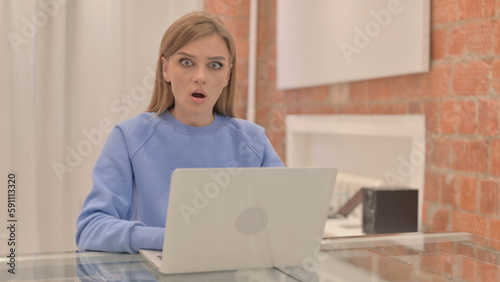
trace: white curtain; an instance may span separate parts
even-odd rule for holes
[[[75,250],[75,223],[83,200],[91,188],[91,171],[111,127],[120,121],[144,111],[151,96],[160,41],[166,29],[175,19],[188,12],[202,9],[202,0],[181,1],[169,0],[0,0],[0,92],[1,98],[0,107],[1,152],[0,171],[3,184],[0,188],[0,254],[6,254],[10,250],[9,239],[14,238],[17,253],[45,252]],[[13,193],[9,198],[8,176],[10,171],[15,174],[17,182],[10,190],[15,190],[15,231],[6,228],[14,222],[9,222],[8,201],[14,202]]]

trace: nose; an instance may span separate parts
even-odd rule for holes
[[[205,84],[206,84],[207,77],[206,76],[206,71],[204,67],[201,66],[197,68],[194,78],[195,83],[204,85]]]

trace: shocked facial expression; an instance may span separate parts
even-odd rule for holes
[[[188,125],[195,126],[204,126],[210,124],[213,120],[213,108],[216,102],[219,98],[224,87],[228,85],[232,65],[230,63],[229,51],[223,39],[217,35],[211,35],[198,38],[185,45],[167,59],[162,56],[163,72],[163,76],[166,81],[171,83],[172,90],[175,101],[174,107],[170,113],[178,120]]]

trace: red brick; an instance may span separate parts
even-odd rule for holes
[[[223,17],[222,19],[224,23],[229,30],[232,34],[235,39],[235,40],[242,39],[248,39],[249,35],[249,22],[248,18],[246,19],[241,19],[225,18]]]
[[[341,105],[336,107],[336,113],[343,114],[367,114],[368,112],[367,106],[364,104],[350,104],[348,105]]]
[[[270,84],[276,82],[276,64],[273,62],[268,62],[265,64],[259,64],[257,67],[257,82],[259,83],[263,83]]]
[[[258,41],[256,45],[256,54],[258,62],[265,65],[266,64],[271,60],[272,54],[275,53],[275,49],[270,45],[275,44],[268,41]]]
[[[234,109],[235,115],[237,118],[246,119],[247,117],[247,107],[246,105],[244,106],[234,106]]]
[[[435,254],[437,253],[430,253],[432,254],[428,254],[421,256],[420,257],[420,266],[423,271],[427,274],[438,275],[445,275],[446,270],[445,263],[445,254],[441,253]],[[390,280],[393,281],[410,281],[413,279],[407,279],[405,280]]]
[[[285,121],[287,113],[286,109],[283,107],[280,108],[276,107],[271,110],[270,117],[270,119],[268,129],[274,132],[284,132],[285,130]]]
[[[289,105],[297,103],[299,99],[298,98],[298,91],[295,89],[287,89],[289,90],[284,90],[285,102],[285,104]]]
[[[256,93],[257,107],[259,103],[260,104],[265,104],[269,102],[269,97],[271,92],[276,88],[267,84],[261,83],[257,83],[256,89]]]
[[[484,214],[495,215],[498,213],[499,197],[499,185],[498,181],[492,180],[482,180],[480,186],[480,203],[479,201],[480,212]]]
[[[462,263],[458,270],[459,271],[458,275],[460,275],[460,278],[463,278],[463,281],[478,281],[478,263],[475,259],[467,257],[462,257]]]
[[[426,144],[427,148],[427,157],[429,161],[429,165],[438,167],[443,168],[451,168],[452,152],[453,148],[452,147],[452,143],[449,139],[436,137],[428,140],[430,141]]]
[[[270,96],[270,101],[275,104],[281,104],[284,102],[285,98],[285,93],[284,91],[275,89],[275,90],[270,93],[271,97]]]
[[[480,134],[485,135],[492,136],[497,134],[499,129],[498,118],[498,112],[499,108],[498,104],[498,100],[494,99],[486,99],[484,100],[480,100],[479,104],[479,108],[478,131]]]
[[[263,107],[260,107],[256,109],[255,123],[260,124],[258,125],[264,126],[266,123],[267,125],[268,115],[268,109],[267,109]]]
[[[424,108],[426,128],[427,131],[438,133],[439,131],[439,124],[438,124],[440,109],[440,103],[438,102],[424,102]]]
[[[402,104],[389,103],[386,103],[382,104],[378,104],[370,106],[369,109],[370,114],[405,114],[406,112],[406,106]]]
[[[458,108],[459,107],[456,101],[444,101],[441,105],[440,132],[446,134],[454,134],[457,130],[458,123],[460,119],[460,112]]]
[[[496,240],[499,242],[495,242],[495,246],[493,247],[500,248],[500,218],[490,218],[490,233],[488,237],[494,240]]]
[[[431,16],[432,24],[435,25],[452,22],[456,21],[457,17],[457,0],[442,0],[440,1],[431,1],[432,5],[431,12]]]
[[[424,226],[428,225],[429,221],[428,219],[429,209],[429,204],[428,202],[424,200],[424,202],[422,206],[422,223]],[[424,196],[425,198],[425,194],[424,192]]]
[[[488,229],[488,219],[476,214],[473,214],[465,212],[454,211],[452,217],[452,231],[461,231],[479,235],[484,237],[489,234]]]
[[[248,61],[244,61],[240,60],[237,64],[236,71],[236,75],[238,83],[244,81],[242,82],[248,83]]]
[[[280,159],[282,155],[285,155],[286,148],[285,140],[285,136],[287,134],[283,131],[274,131],[272,135],[273,135],[271,141],[272,144],[276,151],[280,157]],[[285,160],[282,159],[284,163]]]
[[[437,203],[439,200],[439,196],[441,188],[441,177],[439,173],[429,170],[427,170],[425,174],[424,196],[424,201],[427,202],[433,202]]]
[[[476,194],[477,188],[476,179],[471,177],[461,177],[460,182],[460,208],[463,210],[474,212],[476,211]]]
[[[248,89],[248,83],[245,81],[238,81],[236,87],[236,92],[235,99],[234,101],[235,105],[245,105],[245,107],[247,103]]]
[[[431,50],[432,60],[438,60],[444,58],[446,54],[446,48],[447,30],[445,29],[437,29],[439,30],[434,30],[432,31],[431,44]]]
[[[466,37],[467,39],[466,48],[468,53],[481,55],[488,54],[493,54],[494,50],[493,44],[494,26],[494,20],[484,20],[479,22],[471,22],[467,24],[467,33]]]
[[[461,134],[473,134],[476,132],[477,124],[476,120],[477,110],[477,104],[473,101],[458,101],[458,112],[457,114],[459,118],[458,123],[458,132]]]
[[[432,219],[432,231],[444,231],[448,230],[448,225],[449,221],[450,213],[448,210],[440,209],[435,212]]]
[[[409,106],[408,103],[402,102],[400,103],[394,103],[393,106],[392,113],[390,114],[408,114],[408,110]]]
[[[491,141],[491,154],[490,158],[491,162],[491,173],[495,175],[500,175],[500,139],[496,139]]]
[[[474,254],[474,249],[472,246],[463,244],[459,244],[457,247],[457,251],[456,255],[461,255],[467,257],[472,257]]]
[[[494,50],[495,54],[500,54],[500,21],[496,20],[494,24]],[[499,3],[499,12],[500,10],[500,1]]]
[[[408,114],[422,114],[422,108],[423,108],[420,102],[415,101],[411,101],[409,104],[408,109]]]
[[[455,140],[452,145],[454,158],[453,161],[453,168],[460,171],[464,171],[485,172],[487,167],[488,154],[486,141],[482,140]]]
[[[257,40],[275,40],[276,38],[276,21],[277,20],[274,19],[270,20],[260,20],[258,21],[257,34]]]
[[[389,79],[385,78],[381,78],[379,79],[375,79],[367,81],[368,89],[368,94],[370,98],[370,100],[374,101],[375,100],[386,100],[391,99],[391,95],[389,91],[388,84]]]
[[[268,19],[277,17],[276,16],[276,2],[278,1],[273,0],[271,1],[259,1],[258,10],[258,18],[259,20],[264,19]]]
[[[287,105],[287,113],[291,115],[294,114],[292,115],[300,114],[300,106],[294,105],[293,106]]]
[[[270,71],[270,67],[273,63],[272,62],[268,62],[264,63],[262,61],[258,61],[256,71],[256,75],[257,85],[271,85],[275,83],[276,79]]]
[[[240,39],[236,40],[235,39],[235,43],[237,58],[238,62],[240,62],[244,61],[248,62],[249,54],[249,47],[248,40]]]
[[[489,282],[496,282],[500,280],[500,269],[497,265],[496,254],[486,250],[482,249],[478,249],[478,269],[479,277],[480,281]]]
[[[448,37],[447,53],[451,56],[462,56],[465,48],[465,35],[466,31],[464,26],[460,26],[452,29]]]
[[[441,200],[442,204],[447,205],[447,204],[452,206],[451,207],[455,208],[458,206],[457,202],[457,186],[456,179],[451,175],[442,175],[441,188]]]
[[[431,98],[448,96],[449,95],[451,76],[451,66],[447,65],[439,65],[437,66],[432,66],[430,72],[420,76],[421,92],[421,96],[424,98]]]
[[[305,104],[301,106],[300,107],[300,113],[303,114],[330,114],[334,112],[335,112],[333,106],[328,106],[309,104]]]
[[[500,269],[497,265],[484,263],[479,263],[479,277],[480,281],[485,282],[495,282],[500,281]]]
[[[459,114],[460,117],[459,122],[458,132],[461,134],[475,134],[477,130],[477,106],[475,102],[471,101],[463,101],[458,103],[460,104],[459,109],[460,109]]]
[[[388,85],[388,89],[392,99],[414,99],[418,98],[419,92],[419,87],[418,83],[420,75],[404,75],[402,76],[390,77]]]
[[[496,262],[497,254],[493,253],[489,250],[481,248],[478,248],[477,251],[477,259],[483,262],[489,263],[492,264],[496,264]]]
[[[334,114],[336,113],[334,106],[332,105],[322,104],[324,105],[316,105],[314,106],[315,108],[313,112],[311,113],[316,114],[321,114],[325,115]]]
[[[358,82],[354,82],[350,83],[350,97],[351,101],[364,101],[369,100],[368,90],[367,83],[366,81],[356,81]]]
[[[472,96],[470,95],[479,96],[486,95],[489,87],[489,81],[488,77],[490,70],[491,64],[487,62],[483,61],[472,61],[468,63],[461,63],[454,66],[453,90],[456,95],[467,96]]]
[[[469,19],[476,18],[490,17],[495,15],[495,0],[458,0],[458,16],[459,20]]]
[[[491,85],[496,92],[496,93],[500,93],[500,60],[497,60],[497,59],[493,61],[492,68],[492,78]],[[500,29],[498,29],[498,33],[500,33]],[[500,52],[498,52],[499,53],[500,55]]]
[[[249,11],[250,9],[249,0],[205,0],[204,5],[204,9],[215,14],[222,15],[226,17],[249,17]]]
[[[385,281],[410,281],[411,275],[413,271],[412,269],[402,262],[383,257],[380,257],[377,261],[378,265],[376,266],[378,270],[378,274],[381,279]]]
[[[329,86],[319,86],[317,87],[303,88],[298,90],[299,92],[299,101],[302,102],[323,102],[323,103],[327,101],[329,93]]]

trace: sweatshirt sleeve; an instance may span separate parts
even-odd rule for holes
[[[262,167],[283,167],[285,166],[282,161],[278,155],[275,151],[268,139],[267,142],[265,146],[264,155],[262,165]]]
[[[115,127],[110,134],[103,148],[94,168],[92,177],[93,181],[93,186],[83,205],[82,209],[77,221],[76,243],[79,249],[102,251],[136,253],[140,248],[149,249],[162,249],[163,244],[164,228],[156,227],[147,227],[143,222],[128,220],[134,217],[135,211],[132,205],[134,175],[129,152],[123,132],[119,127]]]
[[[284,167],[284,165],[282,161],[274,149],[272,145],[269,140],[265,134],[264,129],[263,131],[262,129],[260,138],[262,143],[264,144],[264,148],[261,167]]]

